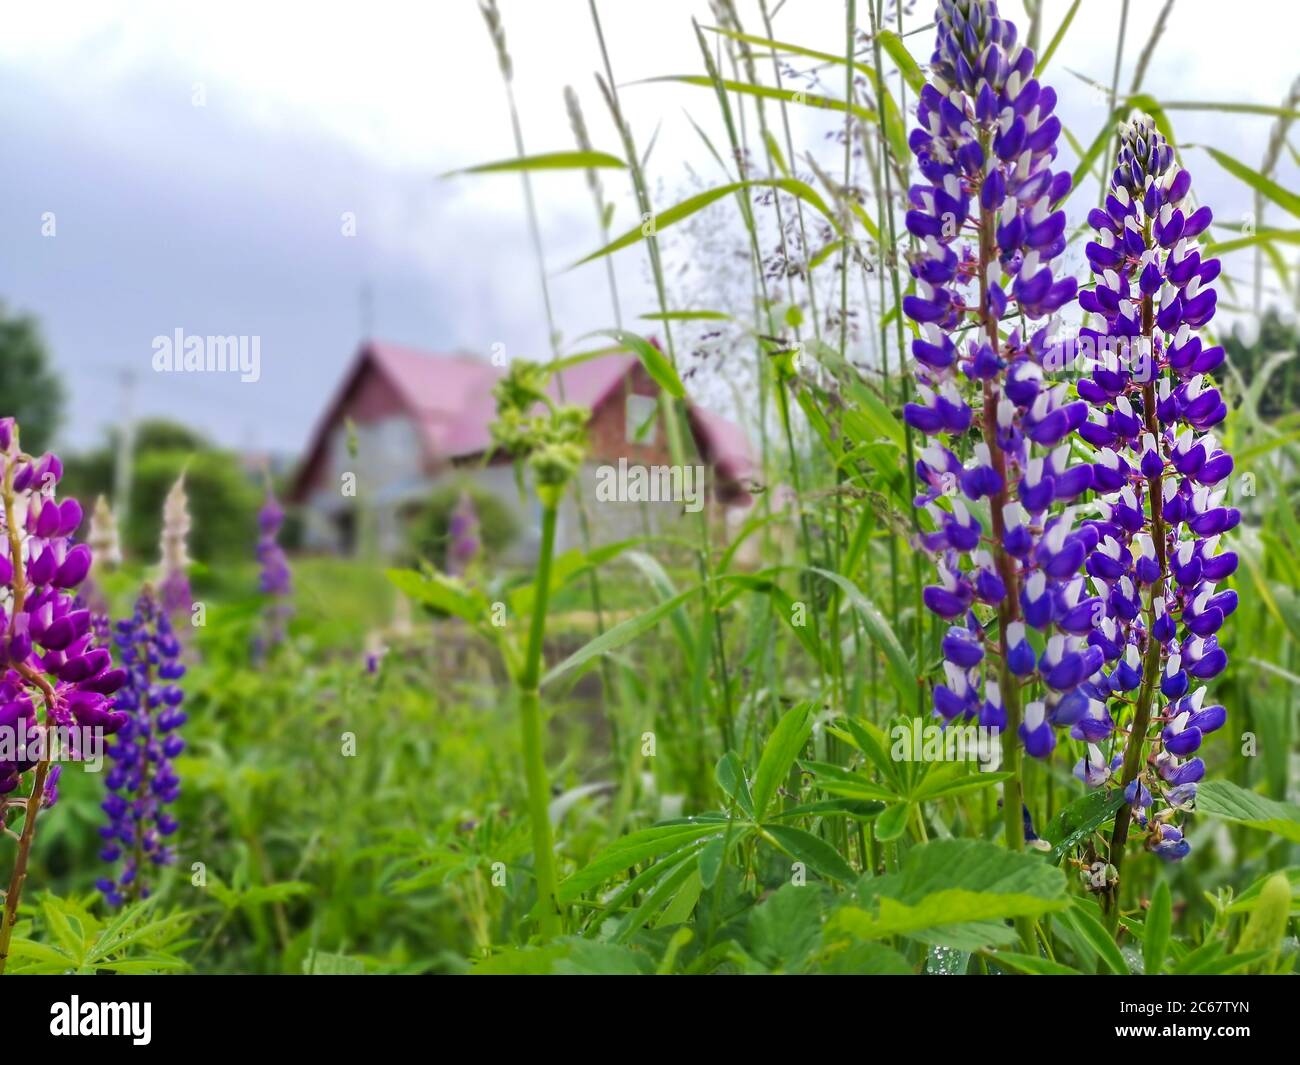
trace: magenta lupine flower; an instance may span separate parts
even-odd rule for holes
[[[1195,755],[1205,734],[1221,727],[1227,717],[1223,706],[1205,705],[1206,688],[1195,686],[1221,673],[1228,661],[1216,635],[1237,604],[1236,592],[1217,586],[1236,570],[1237,555],[1219,548],[1220,535],[1238,525],[1240,512],[1226,504],[1226,481],[1234,466],[1210,430],[1226,416],[1226,406],[1208,375],[1224,361],[1222,348],[1205,346],[1196,333],[1214,314],[1219,260],[1203,257],[1197,238],[1211,222],[1210,208],[1189,205],[1190,174],[1175,163],[1172,150],[1149,117],[1137,114],[1122,130],[1122,144],[1103,209],[1093,209],[1088,218],[1098,237],[1085,247],[1097,284],[1078,300],[1101,324],[1081,331],[1080,341],[1097,349],[1093,373],[1078,382],[1078,394],[1090,404],[1089,420],[1079,432],[1098,452],[1093,471],[1102,519],[1091,523],[1099,537],[1085,564],[1106,614],[1087,642],[1102,652],[1107,664],[1097,695],[1131,697],[1135,707],[1124,784],[1135,820],[1145,826],[1154,792],[1168,816],[1192,802],[1204,765]],[[1164,858],[1178,859],[1190,849],[1180,833],[1162,820],[1152,831],[1148,845]],[[1157,751],[1154,769],[1147,767],[1142,748],[1149,737]],[[1155,737],[1146,736],[1151,723],[1162,726]]]
[[[1028,754],[1045,758],[1055,746],[1054,727],[1072,725],[1091,705],[1079,686],[1101,666],[1102,654],[1084,641],[1097,606],[1076,576],[1096,543],[1096,532],[1075,526],[1068,505],[1092,486],[1092,468],[1070,458],[1070,438],[1087,417],[1087,404],[1070,398],[1067,384],[1047,385],[1043,368],[1056,311],[1076,297],[1076,280],[1055,275],[1051,264],[1065,249],[1065,213],[1055,208],[1071,187],[1069,171],[1052,171],[1060,131],[1055,92],[1033,78],[1034,56],[991,0],[940,0],[931,82],[921,91],[917,114],[920,126],[908,138],[924,181],[911,187],[906,224],[924,248],[910,263],[916,291],[902,305],[923,335],[913,343],[919,401],[905,406],[905,421],[932,439],[921,452],[916,474],[925,489],[917,499],[933,525],[920,544],[936,558],[939,580],[922,592],[927,608],[954,623],[943,643],[946,680],[934,690],[935,711],[947,721],[963,716],[1000,730],[1008,727],[1007,697],[1018,709],[1020,687],[1037,677],[1046,685],[1046,696],[1025,706],[1017,731]],[[973,608],[977,604],[997,610],[1000,640],[987,647],[984,627]],[[1036,658],[1025,626],[1042,631],[1046,650]],[[998,323],[1011,315],[1026,322],[1003,336]],[[980,432],[980,443],[967,442],[972,426]]]
[[[123,726],[126,717],[112,708],[111,696],[125,681],[125,671],[114,667],[110,650],[96,644],[90,613],[77,599],[77,589],[91,568],[90,548],[72,539],[82,520],[82,508],[74,498],[58,502],[54,493],[64,467],[53,453],[34,458],[20,451],[19,428],[12,417],[0,419],[0,455],[4,506],[0,513],[0,600],[0,726],[28,737],[52,726],[98,728],[111,735]],[[17,789],[21,775],[38,764],[19,749],[20,758],[0,763],[0,795]],[[57,797],[57,787],[41,796],[50,803]],[[45,785],[57,784],[58,774],[51,772]]]
[[[462,492],[449,516],[447,556],[446,560],[448,573],[454,576],[462,575],[480,552],[481,548],[477,511],[469,492]]]
[[[116,696],[116,707],[127,720],[107,752],[113,765],[104,779],[108,793],[101,805],[109,822],[99,830],[104,842],[99,857],[110,864],[121,862],[121,871],[113,877],[102,877],[95,882],[110,905],[120,905],[127,897],[149,897],[145,862],[156,867],[174,862],[175,850],[165,841],[177,831],[178,824],[166,808],[179,797],[180,783],[172,762],[186,746],[178,731],[187,716],[181,706],[183,694],[177,683],[186,670],[180,660],[181,648],[165,612],[146,585],[136,604],[133,616],[117,622],[115,639],[129,679]]]

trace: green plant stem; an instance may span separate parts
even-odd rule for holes
[[[525,661],[519,679],[522,740],[538,897],[539,929],[544,940],[552,938],[561,933],[562,913],[556,894],[557,880],[549,813],[549,786],[544,754],[543,723],[539,686],[552,560],[554,552],[557,517],[556,502],[543,502],[542,541],[536,572],[534,602]]]
[[[1123,764],[1120,786],[1126,789],[1138,776],[1144,763],[1146,734],[1150,724],[1152,706],[1160,675],[1161,644],[1154,637],[1156,592],[1153,587],[1147,606],[1148,645],[1146,649],[1142,680]],[[1109,848],[1109,860],[1115,871],[1114,883],[1103,895],[1106,925],[1113,936],[1118,931],[1122,885],[1120,878],[1131,820],[1131,806],[1127,803],[1117,811]],[[1148,498],[1149,518],[1160,574],[1156,588],[1164,590],[1167,571],[1167,535],[1162,509],[1162,474],[1148,479]],[[1146,429],[1158,442],[1161,437],[1155,410],[1156,396],[1154,379],[1143,384],[1143,411]],[[1153,337],[1154,321],[1153,299],[1147,296],[1142,303],[1142,342],[1146,345],[1147,359],[1154,359]],[[1150,244],[1150,226],[1148,222],[1146,243]]]

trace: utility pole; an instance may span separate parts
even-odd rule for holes
[[[114,506],[116,519],[119,529],[125,530],[129,514],[133,458],[135,439],[135,428],[133,408],[133,396],[136,377],[133,369],[125,368],[120,372],[121,398],[114,470]]]

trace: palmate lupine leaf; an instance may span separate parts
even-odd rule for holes
[[[1197,812],[1231,821],[1285,838],[1294,842],[1300,842],[1300,806],[1277,801],[1247,790],[1229,781],[1216,780],[1202,783],[1197,795]]]
[[[632,833],[616,841],[597,854],[589,864],[561,883],[557,894],[561,904],[567,904],[587,891],[597,887],[631,867],[651,858],[675,854],[685,848],[691,848],[702,843],[705,839],[722,834],[727,828],[727,821],[700,818],[688,824],[676,823],[652,827]]]
[[[807,702],[794,706],[784,714],[774,728],[765,746],[752,785],[753,807],[760,820],[765,816],[781,782],[785,779],[811,733],[813,703]]]
[[[793,826],[768,822],[760,828],[761,833],[787,854],[822,876],[846,884],[856,880],[858,875],[831,844],[807,831]]]
[[[829,931],[865,940],[899,935],[970,951],[1013,942],[1017,933],[1003,922],[1013,917],[1040,917],[1068,906],[1065,875],[1033,855],[1008,851],[986,841],[953,839],[926,843],[908,850],[901,872],[862,881],[858,889],[862,905],[843,907],[828,920]]]

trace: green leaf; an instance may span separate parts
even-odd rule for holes
[[[1267,957],[1276,957],[1288,924],[1291,899],[1291,885],[1285,873],[1279,872],[1270,876],[1262,888],[1258,904],[1252,912],[1237,944],[1236,952],[1261,952]]]
[[[887,673],[904,706],[909,708],[916,705],[921,690],[917,673],[889,623],[866,595],[849,579],[835,572],[817,567],[807,567],[811,571],[832,582],[842,590],[857,613],[869,635],[884,654]]]
[[[849,883],[857,879],[857,874],[831,844],[807,831],[793,826],[768,822],[762,826],[761,832],[773,841],[788,854],[823,876],[844,883]]]
[[[486,163],[444,173],[443,178],[459,175],[504,172],[550,170],[608,168],[626,169],[626,163],[621,159],[608,153],[592,150],[582,151],[575,150],[553,152]]]
[[[588,661],[624,645],[655,626],[665,616],[697,594],[699,588],[695,586],[659,603],[648,610],[615,626],[592,640],[549,671],[540,681],[543,687]]]
[[[386,573],[388,580],[403,593],[415,601],[473,624],[481,624],[486,617],[488,606],[487,598],[476,589],[470,589],[454,579],[432,570],[421,572],[410,570],[388,569]]]
[[[812,728],[812,703],[806,702],[794,706],[780,718],[765,746],[752,785],[753,806],[756,815],[760,820],[765,816],[781,782],[787,775],[807,740]]]
[[[883,49],[892,59],[907,83],[918,95],[926,84],[925,78],[916,61],[910,54],[900,37],[892,31],[882,30],[877,33],[877,37]]]
[[[1030,975],[1086,975],[1079,971],[1063,964],[1041,957],[1006,951],[997,951],[987,955],[988,959],[999,965]]]
[[[1209,244],[1204,250],[1204,254],[1218,256],[1243,248],[1261,245],[1272,247],[1275,243],[1300,244],[1300,230],[1280,230],[1270,229],[1258,231],[1252,235]]]
[[[703,889],[702,876],[697,863],[696,868],[688,876],[672,900],[655,921],[655,927],[668,927],[673,925],[686,924],[690,919]]]
[[[1196,812],[1243,824],[1295,842],[1300,842],[1300,807],[1270,799],[1244,789],[1228,781],[1216,780],[1199,785],[1196,804]]]
[[[888,842],[898,839],[905,831],[914,807],[908,803],[900,803],[889,807],[877,818],[875,828],[876,839],[882,842]]]
[[[557,892],[561,904],[567,904],[587,891],[598,886],[632,866],[652,857],[689,847],[711,836],[720,835],[726,824],[713,821],[657,826],[635,832],[616,841],[598,853],[588,865],[564,880]]]
[[[616,329],[596,331],[585,336],[607,336],[630,350],[637,355],[649,375],[662,389],[675,398],[685,398],[685,390],[676,370],[667,355],[644,338],[632,332]]]
[[[769,896],[751,911],[748,918],[748,948],[753,957],[771,970],[786,972],[799,972],[821,945],[823,907],[826,901],[826,888],[814,883],[804,885],[786,884]]]
[[[1048,45],[1039,59],[1034,71],[1034,77],[1040,77],[1061,43],[1073,20],[1080,6],[1081,0],[1074,0]]]
[[[989,772],[960,765],[945,765],[927,774],[909,797],[915,801],[927,801],[980,789],[996,784],[1011,778],[1012,774],[1004,772]]]
[[[1161,878],[1153,892],[1144,927],[1143,949],[1145,975],[1158,975],[1162,969],[1170,938],[1172,905],[1170,889],[1167,882]]]
[[[1207,153],[1226,170],[1260,194],[1300,218],[1300,195],[1285,189],[1269,178],[1248,167],[1232,157],[1212,147],[1202,146]]]
[[[701,883],[704,889],[712,889],[723,866],[729,841],[724,837],[718,837],[708,841],[701,850],[698,865]]]
[[[709,310],[681,310],[675,311],[646,313],[639,316],[642,320],[661,321],[714,320],[730,320],[731,316],[725,312]]]
[[[1091,791],[1068,805],[1055,816],[1044,831],[1043,838],[1052,844],[1051,861],[1056,864],[1102,825],[1111,819],[1124,802],[1122,789],[1115,788]]]
[[[873,782],[857,772],[836,765],[809,760],[804,760],[799,763],[804,771],[811,774],[816,786],[829,794],[857,800],[895,802],[901,797],[889,788]]]
[[[755,817],[754,803],[745,774],[744,767],[739,758],[733,751],[728,751],[719,761],[715,769],[715,779],[726,795],[738,804],[741,810],[751,819]]]
[[[1110,972],[1117,975],[1129,975],[1129,970],[1122,954],[1109,934],[1091,910],[1092,904],[1077,899],[1072,909],[1065,914],[1065,918],[1086,941]]]
[[[1010,851],[985,841],[948,839],[922,844],[908,850],[900,873],[861,880],[858,890],[863,906],[843,908],[830,918],[829,928],[858,938],[875,939],[898,934],[967,951],[1013,942],[1017,933],[1004,922],[1014,917],[1036,917],[1065,908],[1069,904],[1064,873],[1032,854]]]
[[[755,188],[776,188],[807,202],[822,214],[838,233],[840,224],[820,195],[804,182],[791,178],[773,178],[734,182],[701,192],[659,213],[652,219],[625,233],[600,249],[577,261],[573,266],[581,265],[629,246],[654,235],[725,197],[740,191]]]

